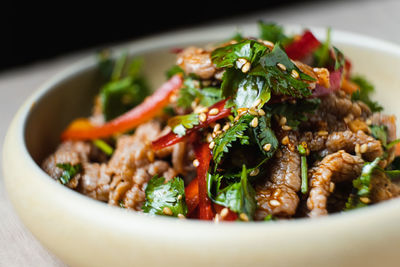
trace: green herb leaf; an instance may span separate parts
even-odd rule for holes
[[[199,115],[194,113],[190,113],[192,114],[182,115],[176,116],[168,120],[168,124],[171,128],[173,132],[179,136],[183,136],[186,134],[186,130],[188,129],[192,129],[194,126],[199,124]]]
[[[265,78],[267,86],[273,91],[278,94],[288,95],[299,98],[305,97],[311,95],[311,91],[308,87],[309,85],[304,81],[314,81],[313,78],[300,71],[289,58],[279,44],[276,44],[271,52],[266,54],[260,58],[260,64],[252,69],[249,73],[251,75],[261,76]],[[296,71],[299,75],[299,80],[291,76],[292,71]],[[281,69],[277,64],[285,66],[285,70]]]
[[[247,171],[245,165],[243,165],[240,180],[236,182],[224,181],[229,183],[228,185],[222,188],[222,184],[225,184],[222,180],[224,177],[218,174],[214,175],[208,174],[207,180],[208,192],[209,197],[216,203],[221,205],[227,207],[233,211],[239,213],[243,213],[247,215],[250,220],[252,220],[256,209],[257,205],[255,198],[255,190],[249,182],[247,176]]]
[[[228,152],[233,143],[240,140],[241,145],[249,144],[249,137],[245,135],[245,131],[249,128],[249,124],[254,117],[251,115],[247,114],[244,115],[236,122],[226,131],[214,139],[215,145],[213,149],[213,160],[215,164],[215,169],[220,162],[224,154]]]
[[[367,204],[363,203],[360,198],[365,197],[363,198],[368,198],[370,193],[371,187],[371,181],[373,173],[375,170],[380,168],[378,164],[381,159],[378,157],[372,162],[364,164],[361,175],[357,179],[353,180],[353,184],[354,192],[350,195],[346,204],[345,210],[349,210],[362,207],[367,206]]]
[[[352,100],[355,101],[361,101],[368,105],[372,112],[379,112],[383,110],[383,107],[381,106],[376,102],[371,100],[371,96],[375,90],[373,85],[364,78],[365,77],[359,76],[355,76],[351,78],[351,81],[355,83],[359,86],[360,89],[352,94]]]
[[[259,36],[261,39],[269,41],[273,43],[277,43],[278,42],[284,45],[290,42],[291,42],[292,38],[290,38],[284,34],[284,30],[283,27],[278,25],[274,23],[267,23],[259,20],[258,25],[260,34]]]
[[[321,46],[315,51],[313,55],[314,57],[314,62],[313,66],[320,67],[326,67],[330,57],[331,37],[331,28],[328,28],[327,30],[327,34],[325,42],[321,44]]]
[[[287,125],[291,127],[296,130],[300,123],[308,120],[308,114],[313,114],[317,109],[321,103],[320,99],[316,98],[311,98],[309,99],[297,100],[295,104],[289,103],[288,102],[284,103],[275,104],[269,105],[265,107],[266,113],[276,114],[281,116],[285,116],[287,120]]]
[[[279,145],[279,143],[276,137],[274,132],[271,128],[271,118],[270,114],[265,114],[267,115],[258,117],[258,126],[252,129],[255,140],[260,150],[268,159],[272,157],[274,154]],[[264,148],[268,143],[272,146],[270,148],[267,152]]]
[[[268,214],[264,219],[263,221],[275,221],[278,219],[271,214]]]
[[[235,44],[234,44],[218,48],[213,51],[211,55],[211,58],[214,64],[219,68],[229,68],[234,67],[238,69],[242,69],[243,63],[238,59],[244,59],[252,64],[257,63],[260,58],[265,52],[269,50],[267,47],[261,44],[254,40],[244,40],[240,42]]]
[[[184,183],[182,179],[178,177],[176,177],[165,183],[165,178],[155,176],[149,181],[145,190],[146,198],[145,203],[142,208],[145,213],[155,214],[160,215],[165,215],[162,210],[165,208],[169,208],[172,212],[172,216],[178,216],[178,214],[187,215],[187,206],[185,200],[185,194]]]
[[[63,172],[59,180],[63,185],[68,184],[71,179],[76,175],[82,171],[82,166],[80,163],[73,165],[69,163],[59,163],[55,165],[58,166],[56,167],[63,169]]]
[[[207,87],[202,89],[198,88],[200,82],[190,77],[187,77],[184,82],[184,87],[179,90],[179,96],[177,101],[177,105],[184,108],[190,108],[193,102],[196,98],[199,100],[199,104],[203,106],[208,107],[216,103],[222,99],[221,94],[221,90],[217,88],[211,87]]]
[[[182,68],[177,65],[173,65],[170,69],[167,70],[165,74],[166,74],[167,79],[169,79],[176,74],[180,74],[184,75],[184,72]]]
[[[372,136],[376,139],[381,141],[382,145],[385,146],[387,145],[387,127],[384,125],[372,125],[368,128],[370,128]]]

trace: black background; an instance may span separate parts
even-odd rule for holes
[[[0,62],[0,71],[28,64],[40,60],[47,59],[87,48],[121,42],[172,30],[178,30],[183,28],[216,22],[225,19],[248,15],[265,10],[269,11],[291,5],[297,5],[307,2],[317,2],[310,0],[295,1],[291,0],[268,0],[264,1],[220,2],[215,1],[211,3],[201,2],[159,2],[149,1],[120,3],[115,1],[103,4],[99,1],[91,6],[83,6],[82,3],[76,4],[55,1],[51,4],[40,5],[35,1],[29,4],[13,2],[13,6],[2,10],[1,20],[6,20],[1,23],[1,46],[2,56]]]

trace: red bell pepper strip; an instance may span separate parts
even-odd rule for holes
[[[195,179],[193,179],[185,189],[185,194],[186,202],[188,210],[188,215],[193,214],[191,213],[195,210],[199,203],[199,190],[198,181],[196,177]]]
[[[159,150],[166,147],[173,145],[181,141],[192,133],[198,130],[206,127],[212,123],[225,117],[229,116],[231,112],[230,108],[225,108],[225,104],[227,100],[226,99],[220,101],[213,105],[209,107],[209,110],[216,108],[219,110],[218,114],[214,115],[207,114],[207,119],[203,122],[201,122],[197,125],[192,128],[187,130],[186,136],[179,136],[171,131],[167,134],[152,142],[152,146],[153,150]]]
[[[211,158],[212,158],[210,149],[208,143],[200,143],[202,144],[196,143],[194,150],[196,158],[199,162],[199,166],[197,168],[197,176],[196,178],[198,182],[198,187],[199,209],[199,219],[204,220],[212,220],[214,217],[214,212],[212,207],[212,203],[208,196],[207,187],[207,175],[210,164]]]
[[[235,221],[238,219],[238,215],[234,212],[229,209],[230,208],[225,208],[229,211],[228,212],[225,216],[220,219],[223,221]],[[220,205],[216,203],[215,202],[213,206],[216,213],[221,214],[221,212],[225,207]]]
[[[155,116],[166,106],[170,103],[170,98],[181,86],[183,81],[181,75],[175,75],[165,83],[143,102],[129,111],[118,117],[100,126],[87,125],[84,127],[78,127],[77,124],[72,124],[62,133],[61,138],[63,140],[71,139],[76,140],[82,140],[103,138],[108,137],[116,133],[121,133],[131,129],[151,119]]]
[[[312,32],[307,30],[303,34],[298,40],[296,40],[285,47],[285,50],[289,58],[293,60],[300,60],[304,58],[317,49],[321,44],[317,38],[312,34]]]

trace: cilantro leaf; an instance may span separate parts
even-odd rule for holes
[[[290,95],[298,98],[310,96],[312,91],[308,88],[309,84],[304,81],[314,81],[313,78],[300,71],[289,58],[279,44],[276,44],[271,52],[266,54],[260,58],[260,64],[252,69],[248,74],[265,77],[267,86],[273,91],[278,94]],[[299,75],[299,79],[294,78],[291,74],[294,70]],[[278,65],[284,66],[285,70],[278,67]]]
[[[219,68],[228,68],[235,67],[241,69],[243,63],[238,59],[244,59],[252,64],[257,62],[264,53],[269,50],[267,47],[261,44],[254,40],[243,40],[241,42],[218,48],[213,51],[211,55],[212,62]]]
[[[212,87],[208,87],[201,89],[196,85],[200,83],[190,77],[187,77],[184,82],[184,87],[179,90],[179,96],[177,101],[177,105],[184,108],[190,108],[192,103],[196,98],[199,100],[199,104],[206,107],[210,106],[216,103],[222,99],[221,94],[221,90],[217,88]]]
[[[123,54],[114,64],[114,67],[110,78],[111,80],[102,87],[100,91],[100,98],[102,106],[102,110],[106,121],[111,120],[126,112],[143,101],[150,93],[149,88],[145,79],[140,73],[142,64],[142,60],[136,59],[131,61],[127,67],[127,55]]]
[[[229,208],[229,209],[240,214],[242,213],[246,214],[249,219],[253,219],[254,215],[257,205],[255,198],[255,191],[251,184],[249,183],[247,175],[247,171],[245,165],[243,165],[240,180],[236,182],[230,183],[226,186],[222,188],[223,181],[224,177],[218,174],[214,175],[208,173],[207,180],[208,194],[211,199],[216,203]]]
[[[368,205],[362,201],[362,198],[368,198],[370,193],[371,187],[371,181],[373,173],[375,170],[380,168],[378,164],[382,158],[377,157],[374,161],[364,164],[361,175],[356,179],[353,180],[353,193],[351,193],[345,206],[345,210],[349,210],[366,206]]]
[[[146,200],[142,208],[145,213],[155,214],[160,215],[164,215],[164,208],[169,208],[172,212],[172,216],[178,216],[178,214],[187,215],[187,206],[185,200],[185,194],[184,183],[182,179],[178,177],[176,177],[165,183],[165,178],[155,176],[149,181],[145,190]]]
[[[288,102],[276,104],[269,105],[265,107],[266,113],[270,112],[272,114],[276,114],[281,116],[285,116],[287,120],[287,125],[291,127],[296,130],[301,122],[307,121],[308,117],[307,114],[313,114],[317,109],[321,103],[320,99],[316,98],[312,98],[306,99],[297,100],[295,104],[289,103]]]
[[[176,65],[174,65],[169,69],[167,70],[165,74],[166,74],[167,79],[169,79],[176,74],[180,74],[184,75],[184,71],[183,70],[180,66]]]
[[[375,91],[374,86],[363,77],[361,76],[355,76],[351,78],[351,81],[355,83],[359,86],[359,90],[353,93],[352,96],[352,100],[355,101],[361,101],[368,105],[372,112],[379,112],[383,110],[383,107],[379,105],[376,101],[372,101],[371,98],[371,94]]]
[[[249,137],[245,135],[245,131],[249,128],[249,124],[253,118],[253,115],[245,114],[226,131],[214,139],[215,145],[213,149],[213,160],[215,163],[215,168],[219,164],[224,154],[228,152],[233,143],[239,140],[242,145],[249,144]]]
[[[279,143],[276,137],[274,132],[271,128],[271,118],[270,114],[265,114],[267,115],[258,117],[258,126],[252,129],[255,140],[260,150],[266,157],[267,158],[271,158],[274,154],[279,145]],[[264,148],[267,144],[270,144],[270,147],[268,151]]]
[[[188,129],[192,129],[194,126],[199,124],[200,123],[199,119],[199,115],[195,113],[190,113],[190,114],[175,116],[168,120],[168,124],[172,129],[173,132],[179,136],[183,136],[186,134],[186,130]]]
[[[385,146],[387,145],[387,127],[384,125],[371,125],[369,127],[371,131],[371,135],[376,139],[381,141],[382,145]]]
[[[260,32],[259,36],[261,39],[269,41],[273,43],[277,43],[278,42],[284,45],[290,42],[291,42],[292,38],[290,38],[284,34],[284,30],[283,27],[278,25],[274,23],[267,23],[259,20],[258,24],[259,32]]]
[[[331,28],[328,28],[327,30],[327,34],[325,42],[321,44],[321,46],[315,50],[313,55],[314,57],[314,62],[313,66],[320,67],[326,67],[329,59],[330,57],[331,37]]]
[[[55,165],[58,166],[56,167],[63,169],[63,172],[59,180],[63,185],[68,184],[69,181],[76,175],[82,171],[82,166],[80,163],[73,165],[69,163],[59,163]]]

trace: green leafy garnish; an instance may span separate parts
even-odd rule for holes
[[[272,157],[274,154],[279,145],[279,143],[276,137],[274,132],[271,128],[271,114],[265,114],[267,115],[258,117],[258,126],[252,129],[255,140],[260,150],[268,159]],[[270,145],[268,150],[264,147],[269,144]]]
[[[177,65],[173,65],[171,68],[166,71],[166,75],[167,79],[169,79],[176,74],[180,74],[184,75],[184,72],[182,68]]]
[[[374,161],[364,164],[361,175],[356,179],[353,180],[353,191],[350,195],[346,204],[345,210],[349,210],[353,209],[368,206],[363,199],[368,199],[370,193],[371,187],[371,181],[373,173],[376,169],[379,169],[379,161],[382,159],[378,157]]]
[[[165,213],[165,208],[170,209],[167,211],[171,211],[171,216],[178,216],[178,214],[187,215],[187,206],[185,200],[185,194],[184,183],[182,179],[178,177],[176,177],[165,183],[165,178],[155,176],[149,181],[145,190],[146,200],[142,208],[145,213],[155,214],[160,215],[170,215]]]
[[[126,112],[143,101],[150,93],[147,83],[143,76],[139,73],[142,65],[142,61],[138,59],[131,61],[129,65],[127,65],[127,57],[125,54],[119,58],[114,65],[113,71],[111,75],[111,80],[102,87],[100,93],[100,97],[104,116],[107,121],[111,120]]]
[[[371,131],[371,135],[376,139],[381,141],[382,145],[385,146],[387,145],[387,127],[384,125],[371,125],[369,127]]]
[[[264,221],[275,221],[278,219],[271,214],[268,214],[264,219]]]
[[[114,150],[109,144],[104,141],[100,139],[96,139],[92,141],[94,145],[102,151],[108,156],[112,155]]]
[[[372,112],[379,112],[383,110],[383,107],[379,105],[376,101],[372,101],[371,98],[371,94],[375,91],[374,86],[363,77],[361,76],[355,76],[351,78],[351,81],[355,83],[359,86],[359,90],[353,93],[352,96],[352,100],[355,101],[361,101],[368,105]]]
[[[221,94],[221,90],[217,88],[211,87],[206,87],[202,89],[198,88],[199,82],[190,77],[186,77],[184,81],[184,87],[180,89],[179,94],[177,101],[177,105],[184,108],[190,108],[194,100],[198,98],[198,103],[203,106],[208,107],[214,104],[222,99]]]
[[[213,149],[213,159],[216,167],[220,162],[224,154],[227,153],[234,142],[239,141],[242,145],[249,144],[249,136],[245,135],[245,131],[249,128],[249,124],[254,117],[253,115],[245,114],[226,131],[214,139],[215,145]]]
[[[307,153],[306,148],[302,145],[301,144],[297,146],[298,151],[301,157],[301,191],[304,195],[305,194],[308,192],[308,170],[307,159],[306,157]]]
[[[191,114],[175,116],[168,120],[168,124],[171,128],[173,132],[179,136],[183,136],[186,134],[186,130],[188,129],[192,129],[194,126],[199,124],[200,123],[199,119],[199,115],[194,113],[189,113]]]
[[[300,123],[308,120],[308,114],[313,114],[318,108],[321,102],[321,100],[317,98],[312,98],[308,99],[297,100],[294,104],[288,102],[276,104],[269,105],[264,108],[267,113],[276,114],[281,116],[285,116],[287,120],[287,125],[291,127],[296,130]]]
[[[327,34],[325,42],[321,44],[321,45],[314,53],[314,65],[317,67],[326,67],[330,57],[331,37],[331,28],[328,28],[327,30]]]
[[[260,32],[259,36],[261,39],[269,41],[273,43],[277,43],[278,42],[284,45],[290,42],[291,42],[292,38],[290,38],[284,34],[284,30],[283,27],[278,25],[274,23],[268,23],[261,21],[258,22],[259,32]]]
[[[63,185],[68,184],[71,179],[76,175],[82,171],[82,166],[80,163],[73,165],[69,163],[59,163],[55,165],[58,166],[56,167],[63,169],[63,171],[61,177],[60,176],[59,180]]]
[[[209,173],[207,178],[208,194],[212,201],[223,206],[227,207],[231,210],[240,214],[242,213],[246,214],[249,219],[252,220],[256,209],[257,205],[255,198],[255,190],[249,182],[247,176],[247,171],[245,165],[243,165],[240,180],[236,182],[228,181],[221,181],[225,178],[219,174],[213,175]],[[224,182],[229,184],[223,187]]]

